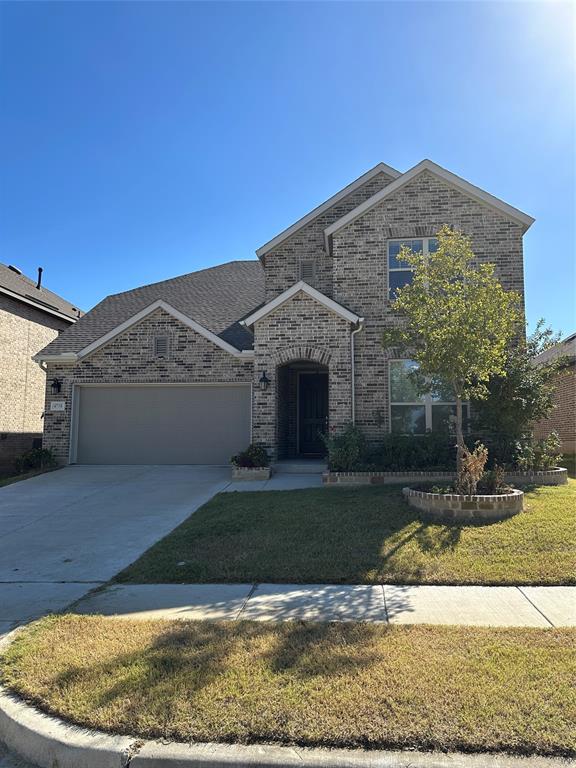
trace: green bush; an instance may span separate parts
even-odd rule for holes
[[[341,433],[335,436],[323,436],[324,441],[328,452],[328,464],[331,471],[344,472],[360,471],[366,468],[366,457],[367,451],[365,438],[361,430],[354,425],[350,424]]]
[[[55,458],[50,449],[36,448],[23,454],[15,459],[14,463],[17,473],[23,473],[34,470],[54,467],[57,463]]]
[[[395,471],[418,470],[423,471],[446,470],[453,470],[455,465],[455,439],[445,432],[438,433],[430,432],[424,435],[405,435],[390,433],[384,436],[379,442],[378,447],[372,450],[367,457],[367,464],[373,469],[379,471]]]
[[[234,456],[231,457],[231,463],[238,467],[260,468],[269,466],[269,457],[264,447],[253,444],[251,444],[248,448]]]
[[[559,436],[556,432],[551,432],[546,438],[539,440],[517,442],[516,465],[520,470],[527,471],[531,471],[548,470],[559,465],[562,457],[561,450],[561,442]]]

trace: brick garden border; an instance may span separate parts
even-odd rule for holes
[[[323,485],[345,485],[349,486],[364,485],[376,485],[400,483],[419,483],[436,481],[449,482],[454,480],[454,473],[447,471],[402,471],[388,472],[384,471],[364,472],[336,472],[328,471],[323,473],[322,479]],[[568,483],[568,474],[567,469],[558,467],[550,470],[531,472],[520,472],[505,474],[505,481],[520,485],[527,485],[532,484],[553,486]]]
[[[270,479],[271,474],[271,467],[239,467],[232,464],[232,480],[262,481]]]
[[[477,495],[447,494],[431,493],[406,487],[402,491],[409,505],[421,511],[425,517],[441,522],[492,522],[508,518],[519,513],[523,510],[524,492],[516,489],[507,494]]]

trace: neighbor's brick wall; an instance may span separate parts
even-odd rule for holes
[[[69,326],[68,322],[4,295],[0,294],[0,385],[2,393],[0,400],[0,468],[10,467],[15,457],[31,449],[42,433],[42,415],[44,408],[44,394],[46,374],[31,358],[57,336],[59,331]]]
[[[356,405],[357,423],[374,442],[389,430],[388,369],[388,353],[380,347],[382,331],[398,320],[391,308],[388,293],[387,239],[433,236],[444,223],[454,226],[471,236],[473,248],[479,263],[495,262],[497,276],[506,289],[518,291],[523,296],[523,261],[522,228],[491,209],[470,199],[425,171],[396,193],[338,232],[333,238],[333,298],[365,318],[365,329],[356,336]]]
[[[559,433],[562,443],[562,450],[567,454],[576,453],[576,364],[573,362],[557,373],[555,381],[557,386],[554,398],[555,408],[547,419],[543,420],[537,424],[534,430],[535,437],[544,439],[552,430]]]
[[[324,252],[324,229],[366,200],[395,179],[381,172],[374,177],[295,233],[265,255],[264,261],[266,290],[266,301],[269,301],[292,285],[300,279],[300,263],[305,260],[314,260],[316,267],[314,287],[328,296],[332,296],[332,259]]]
[[[273,457],[277,457],[278,431],[278,367],[296,360],[308,360],[327,365],[329,375],[329,431],[337,431],[350,421],[350,386],[350,324],[322,306],[305,294],[301,292],[255,324],[254,396],[253,403],[253,441],[263,444]],[[259,389],[258,380],[264,369],[271,381],[270,387],[264,393]]]
[[[54,363],[48,365],[48,381],[55,376],[63,380],[62,392],[53,396],[50,387],[46,386],[46,411],[44,431],[44,446],[52,449],[60,463],[67,463],[69,454],[69,442],[72,383],[170,383],[251,382],[253,377],[253,366],[251,361],[242,361],[221,349],[162,310],[158,310],[80,362],[73,365]],[[157,358],[154,354],[154,340],[156,336],[169,336],[169,350],[166,358]],[[66,400],[66,412],[50,412],[51,400]]]

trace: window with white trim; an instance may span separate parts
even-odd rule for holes
[[[413,271],[407,263],[398,259],[402,246],[406,246],[416,253],[423,253],[425,257],[434,252],[438,249],[438,242],[437,238],[419,238],[415,239],[410,239],[388,240],[388,289],[389,297],[393,299],[397,289],[409,284],[412,280],[413,275]]]
[[[389,360],[390,425],[391,432],[406,434],[423,434],[428,431],[453,430],[453,418],[456,414],[456,404],[453,395],[448,391],[437,391],[419,395],[411,372],[417,370],[418,365],[414,360]],[[468,421],[469,411],[468,403],[463,403],[463,419],[464,425]]]

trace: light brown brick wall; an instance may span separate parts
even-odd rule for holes
[[[495,211],[470,199],[430,174],[425,172],[340,231],[333,237],[333,298],[365,318],[365,329],[356,336],[356,404],[357,422],[373,442],[389,430],[388,355],[381,345],[382,331],[398,320],[392,309],[388,292],[387,239],[433,236],[444,223],[454,226],[471,236],[474,251],[479,262],[492,262],[496,264],[496,274],[506,289],[518,291],[523,298],[523,260],[522,229]]]
[[[314,260],[316,267],[314,286],[327,296],[332,296],[332,260],[324,251],[324,229],[383,188],[394,179],[390,176],[380,173],[299,230],[265,255],[266,301],[270,300],[300,279],[300,263],[305,260]]]
[[[556,380],[557,387],[554,397],[555,408],[547,419],[543,420],[537,424],[534,430],[535,437],[544,438],[552,431],[558,432],[562,442],[562,450],[567,454],[576,454],[576,365],[573,363],[557,373]]]
[[[172,383],[251,382],[253,375],[252,361],[242,361],[223,350],[162,310],[158,310],[76,364],[51,363],[48,367],[48,380],[56,376],[64,382],[61,393],[53,395],[48,385],[46,389],[46,406],[44,446],[52,449],[60,463],[68,463],[72,385],[86,383]],[[155,336],[169,336],[169,351],[166,358],[157,358],[154,354],[154,340]],[[51,400],[66,400],[66,412],[51,412],[50,405]]]
[[[338,432],[351,419],[350,336],[350,324],[305,294],[301,292],[255,324],[255,352],[253,418],[253,432],[254,440],[264,445],[273,456],[277,457],[278,429],[278,368],[289,362],[300,360],[313,361],[328,366],[329,384],[329,427],[331,432]],[[270,387],[263,393],[258,386],[258,379],[264,369],[271,381]]]
[[[44,394],[46,375],[32,357],[58,335],[58,331],[67,327],[69,323],[2,294],[0,296],[0,468],[10,465],[15,457],[31,448],[34,440],[42,435],[42,415],[44,408]]]

